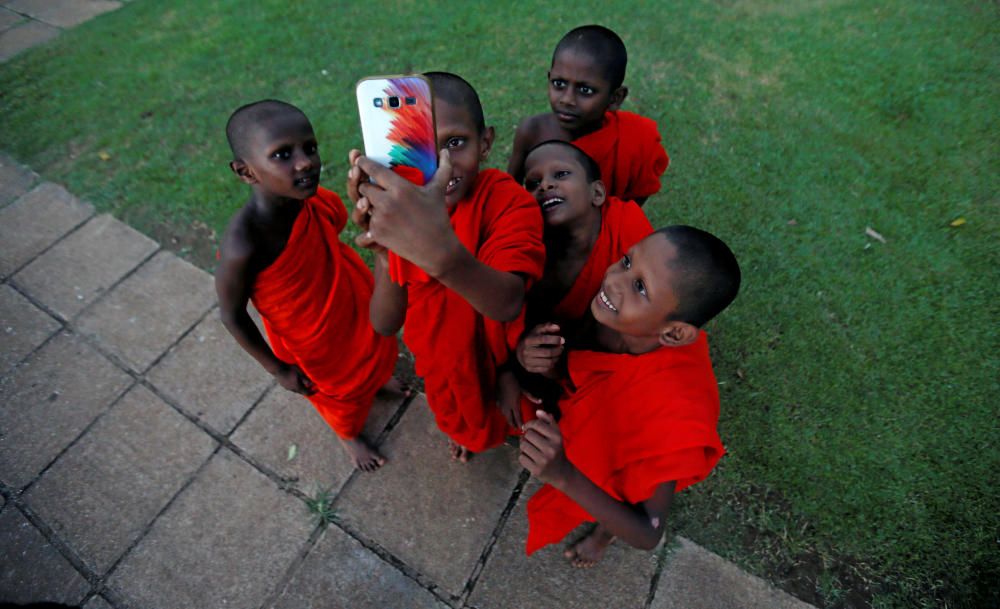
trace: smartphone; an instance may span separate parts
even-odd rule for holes
[[[399,175],[419,185],[426,184],[432,178],[437,167],[437,154],[432,92],[429,78],[419,75],[365,77],[356,84],[357,99],[366,156],[390,168]]]

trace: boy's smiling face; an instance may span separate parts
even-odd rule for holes
[[[253,179],[250,183],[265,194],[290,199],[302,200],[315,195],[318,187],[322,163],[318,151],[318,145],[311,125],[305,116],[294,112],[287,112],[279,115],[256,127],[251,137],[249,149],[253,151],[242,160]],[[246,180],[244,174],[239,174]]]
[[[658,338],[670,323],[670,316],[678,309],[679,301],[675,286],[677,248],[662,234],[654,233],[633,246],[621,260],[611,265],[606,272],[601,289],[591,302],[591,310],[596,321],[626,336],[640,338]]]
[[[546,226],[571,228],[582,222],[586,222],[605,200],[603,184],[598,181],[589,182],[585,169],[566,146],[551,144],[539,147],[532,151],[525,160],[525,175],[524,186],[535,198],[541,208]]]
[[[472,192],[482,162],[487,160],[493,141],[493,129],[488,127],[484,133],[480,134],[470,112],[463,107],[452,104],[440,98],[435,98],[434,105],[438,149],[448,149],[452,166],[452,174],[445,195],[446,204],[449,209]]]
[[[602,123],[604,112],[610,109],[617,109],[623,99],[617,99],[623,88],[613,89],[597,61],[590,55],[570,48],[559,51],[554,57],[548,76],[549,80],[548,94],[551,108],[561,126],[571,133],[583,134],[599,128]]]

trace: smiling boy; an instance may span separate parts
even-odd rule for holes
[[[612,31],[599,25],[587,25],[572,30],[561,39],[554,52],[548,76],[548,96],[552,112],[526,118],[518,126],[507,171],[520,182],[524,176],[526,153],[539,143],[548,140],[572,141],[598,163],[608,194],[642,205],[648,197],[660,190],[660,177],[670,164],[654,120],[619,109],[628,94],[628,88],[623,85],[627,61],[627,53],[623,41]]]
[[[357,242],[376,251],[375,288],[371,304],[371,320],[377,332],[389,337],[404,326],[404,340],[414,356],[417,373],[424,378],[426,396],[439,428],[448,436],[452,457],[465,462],[471,454],[498,446],[512,430],[496,406],[496,370],[506,362],[523,326],[523,307],[527,287],[541,276],[544,262],[541,213],[531,196],[506,173],[493,169],[480,170],[480,164],[488,158],[494,138],[494,128],[486,126],[479,97],[469,83],[454,74],[435,72],[427,74],[432,83],[438,149],[443,151],[437,174],[426,187],[419,188],[356,152],[352,152],[348,191],[356,206],[351,218],[363,229]]]
[[[607,195],[596,163],[572,143],[556,140],[540,143],[529,152],[526,159],[525,187],[535,198],[542,211],[545,228],[546,263],[543,277],[528,294],[526,327],[531,329],[518,342],[517,357],[521,367],[517,375],[527,393],[550,403],[558,394],[558,387],[535,374],[550,367],[552,362],[560,358],[563,350],[562,336],[575,334],[575,327],[584,317],[609,265],[620,259],[629,248],[653,231],[651,224],[636,203]],[[519,428],[530,411],[524,412],[505,394],[501,407],[510,422]]]
[[[373,283],[371,273],[355,251],[338,239],[347,221],[347,213],[338,195],[319,186],[321,164],[316,137],[306,116],[296,107],[277,100],[264,100],[238,108],[228,120],[226,132],[234,156],[229,166],[241,181],[250,186],[251,198],[234,216],[223,238],[215,279],[222,321],[237,342],[287,389],[306,396],[336,433],[357,468],[367,472],[379,468],[386,460],[360,435],[376,392],[391,379],[397,355],[396,340],[375,334],[367,318]],[[261,316],[271,344],[265,340],[246,310],[250,299]]]
[[[716,428],[719,414],[719,399],[703,325],[733,302],[740,286],[740,270],[734,255],[721,240],[701,230],[685,226],[672,226],[655,232],[632,247],[622,259],[609,267],[589,307],[593,323],[569,340],[565,367],[567,394],[560,402],[561,418],[557,424],[549,413],[537,411],[538,419],[528,422],[520,446],[520,463],[546,484],[528,502],[529,531],[526,549],[529,554],[547,544],[558,542],[582,522],[597,521],[596,527],[564,553],[575,567],[595,565],[615,536],[638,548],[653,549],[662,537],[673,495],[707,476],[724,453]]]

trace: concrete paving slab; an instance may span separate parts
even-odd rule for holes
[[[215,302],[215,293],[211,276],[168,252],[161,251],[78,317],[76,324],[81,332],[91,337],[128,367],[138,373],[145,370],[204,315]]]
[[[5,374],[8,370],[61,328],[61,324],[36,306],[6,283],[0,286],[0,336],[3,342],[3,347],[0,351],[0,375]]]
[[[339,516],[347,526],[379,544],[412,568],[439,584],[448,594],[458,597],[481,555],[516,484],[520,469],[513,449],[507,445],[476,456],[466,465],[452,461],[447,451],[447,439],[437,428],[424,396],[420,394],[410,405],[381,448],[390,462],[375,475],[357,477],[342,493],[335,506]]]
[[[13,0],[6,4],[8,8],[60,28],[69,28],[74,27],[103,13],[120,8],[121,2],[106,0]]]
[[[93,596],[83,607],[83,609],[114,609],[103,597],[99,596]]]
[[[441,602],[425,589],[393,567],[336,527],[329,527],[279,597],[270,607],[274,609],[448,609],[448,605]]]
[[[109,289],[130,271],[160,247],[156,242],[107,214],[102,214],[89,220],[81,227],[55,245],[15,275],[14,281],[29,294],[65,320],[69,320]]]
[[[583,525],[562,543],[545,547],[529,557],[525,555],[524,546],[528,530],[525,503],[541,484],[532,478],[526,486],[497,541],[467,604],[480,609],[505,609],[511,607],[594,609],[613,607],[617,609],[641,609],[645,604],[656,565],[656,551],[640,551],[619,542],[611,545],[600,564],[590,569],[578,569],[571,566],[562,556],[565,547],[589,529]]]
[[[24,21],[24,17],[16,13],[1,7],[0,8],[0,33],[21,22]],[[0,189],[2,189],[3,180],[0,178]],[[2,199],[2,195],[0,195],[0,199]],[[0,206],[4,203],[0,202]]]
[[[0,276],[6,277],[36,256],[54,242],[93,214],[93,207],[80,201],[60,186],[50,183],[42,183],[13,203],[0,209],[0,242],[3,246],[0,250]]]
[[[735,565],[682,537],[678,537],[679,546],[667,560],[652,604],[650,609],[814,609],[816,608],[770,586],[766,582],[743,571]]]
[[[271,384],[273,379],[256,361],[243,350],[221,323],[216,310],[202,321],[147,374],[147,378],[162,392],[187,412],[199,418],[221,433],[228,434],[238,422]]]
[[[304,397],[275,386],[233,434],[231,440],[259,463],[269,468],[307,494],[313,495],[317,489],[340,489],[355,468],[333,431],[308,401]],[[372,440],[376,438],[402,403],[403,395],[387,393],[377,396],[365,427],[365,436]],[[294,458],[289,459],[289,449],[294,445]]]
[[[24,501],[69,544],[89,567],[99,574],[104,574],[143,532],[161,510],[214,451],[217,442],[143,386],[135,386],[77,443],[59,459],[25,495]]]
[[[0,32],[0,62],[4,62],[19,54],[31,48],[42,44],[58,36],[61,31],[59,28],[37,21],[28,20],[22,23]]]
[[[210,461],[193,482],[157,520],[150,531],[114,571],[109,582],[111,588],[121,594],[129,605],[146,609],[206,607],[257,608],[264,598],[272,593],[294,560],[304,548],[313,527],[303,502],[277,488],[275,483],[227,450],[222,448]]]
[[[79,337],[64,333],[51,340],[11,374],[0,380],[0,478],[10,486],[21,489],[39,473],[66,447],[132,383],[132,378],[83,342]]]
[[[0,554],[0,601],[20,604],[46,602],[59,603],[76,606],[90,590],[90,585],[72,566],[17,509],[9,509],[0,514],[0,537],[3,541],[3,550]]]
[[[22,166],[6,154],[0,153],[0,207],[7,205],[26,193],[31,186],[39,179],[36,173],[27,168]],[[9,28],[13,23],[17,23],[22,17],[5,9],[0,8],[0,32]],[[11,14],[16,21],[11,22]]]

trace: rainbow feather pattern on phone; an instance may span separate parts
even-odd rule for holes
[[[428,84],[424,81],[415,79],[390,79],[388,87],[384,91],[387,97],[397,96],[403,103],[396,109],[384,108],[386,112],[391,112],[391,127],[387,138],[393,145],[388,155],[395,170],[397,165],[413,167],[419,170],[423,178],[422,183],[427,183],[432,178],[437,166],[436,142],[432,140],[434,129],[430,90]],[[407,97],[416,98],[416,104],[411,105],[404,102]]]

